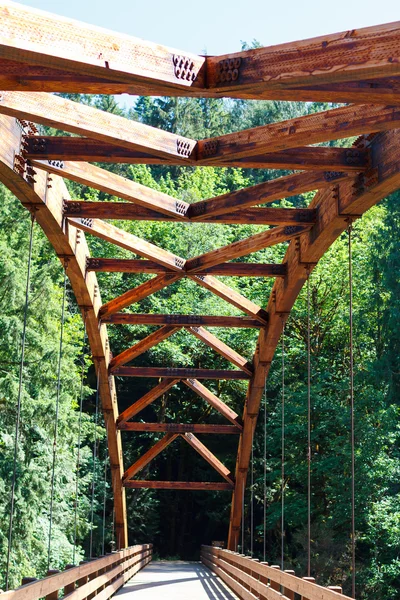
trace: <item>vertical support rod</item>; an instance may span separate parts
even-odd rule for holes
[[[354,362],[353,339],[353,279],[352,256],[352,224],[350,221],[348,229],[348,247],[349,269],[349,333],[350,355],[350,401],[351,423],[351,530],[352,582],[352,595],[355,599],[356,589],[356,566],[355,553],[356,549],[355,534],[355,430],[354,407]]]
[[[266,440],[267,418],[267,410],[266,387],[266,378],[265,376],[264,389],[264,475],[263,488],[264,486],[263,493],[264,494],[263,501],[263,561],[266,562]]]
[[[307,277],[307,447],[307,461],[308,465],[307,484],[307,513],[308,517],[307,524],[307,574],[309,578],[311,574],[311,461],[312,457],[311,448],[311,346],[310,323],[310,271],[308,268]]]
[[[285,527],[285,485],[284,481],[285,475],[285,322],[283,317],[282,319],[282,384],[281,431],[281,569],[284,570],[284,549]]]

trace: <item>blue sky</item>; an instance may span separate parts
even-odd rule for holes
[[[255,38],[264,45],[268,45],[297,40],[324,34],[400,20],[400,0],[209,0],[35,0],[24,0],[23,4],[159,43],[195,53],[221,54],[240,50],[242,40],[250,42]]]

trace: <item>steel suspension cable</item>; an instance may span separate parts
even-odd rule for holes
[[[78,424],[77,458],[76,465],[76,481],[74,515],[74,532],[73,555],[72,564],[75,564],[77,535],[77,517],[78,511],[79,489],[80,466],[81,444],[81,427],[82,423],[83,401],[84,378],[85,372],[85,360],[86,338],[86,322],[87,314],[85,311],[84,320],[84,328],[82,348],[82,366],[81,371],[80,394],[79,419]]]
[[[250,551],[251,559],[253,556],[254,532],[254,431],[253,433],[252,439],[251,460],[251,500],[250,509],[251,513],[250,524]]]
[[[266,562],[266,440],[267,418],[267,410],[266,387],[266,378],[265,376],[264,391],[264,466],[263,497],[263,561]]]
[[[102,545],[102,555],[106,554],[105,553],[105,540],[106,518],[106,505],[107,495],[106,491],[107,477],[107,451],[108,429],[108,424],[109,423],[105,422],[106,434],[106,455],[104,461],[104,479],[103,486],[104,484],[103,505],[103,512]]]
[[[308,268],[307,277],[307,461],[308,465],[307,484],[307,566],[307,574],[310,578],[311,570],[311,462],[312,458],[311,449],[311,345],[310,322],[310,271]]]
[[[54,493],[55,477],[55,470],[57,451],[58,429],[59,407],[60,402],[61,380],[61,372],[63,353],[63,339],[65,319],[66,290],[67,282],[67,262],[64,266],[64,277],[62,303],[61,320],[58,363],[56,400],[54,428],[53,447],[52,473],[51,476],[51,490],[49,516],[48,558],[47,567],[50,570],[51,556],[52,527],[53,523]]]
[[[21,346],[21,351],[19,375],[19,383],[17,399],[15,433],[13,463],[13,469],[10,500],[10,513],[9,524],[8,543],[6,564],[5,583],[5,589],[8,590],[9,582],[9,576],[13,530],[16,478],[19,432],[21,412],[22,393],[23,375],[25,356],[27,320],[29,304],[30,280],[31,274],[32,254],[34,226],[35,218],[32,214],[29,241],[27,273],[23,322]]]
[[[100,366],[98,363],[97,376],[96,398],[95,411],[95,425],[94,432],[93,455],[93,470],[92,477],[91,500],[91,526],[90,531],[89,554],[89,558],[92,559],[93,549],[93,532],[94,510],[95,483],[96,472],[97,452],[97,430],[98,424],[99,402],[99,390],[100,370]]]
[[[244,533],[245,527],[244,519],[245,511],[245,485],[244,480],[243,478],[242,487],[242,536],[242,554],[244,554],[244,549],[245,531]]]
[[[285,527],[285,481],[284,483],[285,475],[285,322],[283,317],[282,319],[282,392],[281,415],[281,567],[284,571],[284,549]]]
[[[354,396],[354,360],[353,337],[353,276],[352,253],[352,224],[350,221],[348,229],[348,256],[349,278],[349,329],[350,363],[350,370],[349,374],[350,382],[350,406],[351,428],[351,559],[352,581],[352,595],[355,599],[356,587],[356,565],[355,554],[356,550],[355,529],[355,439]]]

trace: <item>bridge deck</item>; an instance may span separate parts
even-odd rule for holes
[[[115,595],[120,596],[119,600],[131,600],[152,599],[161,598],[165,600],[204,600],[208,599],[219,600],[233,600],[237,598],[216,575],[200,563],[175,561],[173,562],[152,562],[141,571]]]

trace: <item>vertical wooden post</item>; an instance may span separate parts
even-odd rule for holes
[[[283,588],[283,594],[290,600],[294,600],[295,594],[296,593],[288,588],[284,587]],[[293,570],[285,570],[284,572],[290,575],[295,575],[295,571]]]
[[[33,582],[38,581],[38,579],[34,577],[23,577],[21,581],[21,585],[23,586]]]
[[[58,600],[58,598],[59,590],[54,590],[56,591],[52,592],[46,596],[45,595],[45,600]],[[55,569],[52,569],[47,572],[47,576],[52,576],[52,575],[60,573],[60,571]]]
[[[341,594],[343,593],[342,591],[342,587],[340,586],[328,586],[328,590],[329,589],[337,593]]]
[[[270,587],[275,590],[278,591],[280,591],[280,584],[277,582],[271,579],[270,580]],[[271,565],[272,570],[273,569],[280,570],[280,566],[278,565]]]
[[[315,583],[315,581],[316,581],[314,577],[303,577],[302,579],[311,583]],[[305,596],[301,596],[301,600],[307,600],[309,599]]]
[[[269,583],[269,579],[267,575],[260,575],[259,579],[262,584],[268,585]],[[268,562],[262,562],[259,564],[263,565],[268,566]]]
[[[72,582],[64,587],[64,596],[74,591],[76,586],[76,582]],[[75,565],[69,564],[65,566],[64,570],[68,570],[72,568],[74,568]]]
[[[77,587],[80,587],[84,585],[88,582],[88,576],[81,577],[83,578],[78,579],[76,583]],[[81,560],[80,565],[87,564],[88,561],[82,561]],[[86,600],[84,597],[82,600]]]

